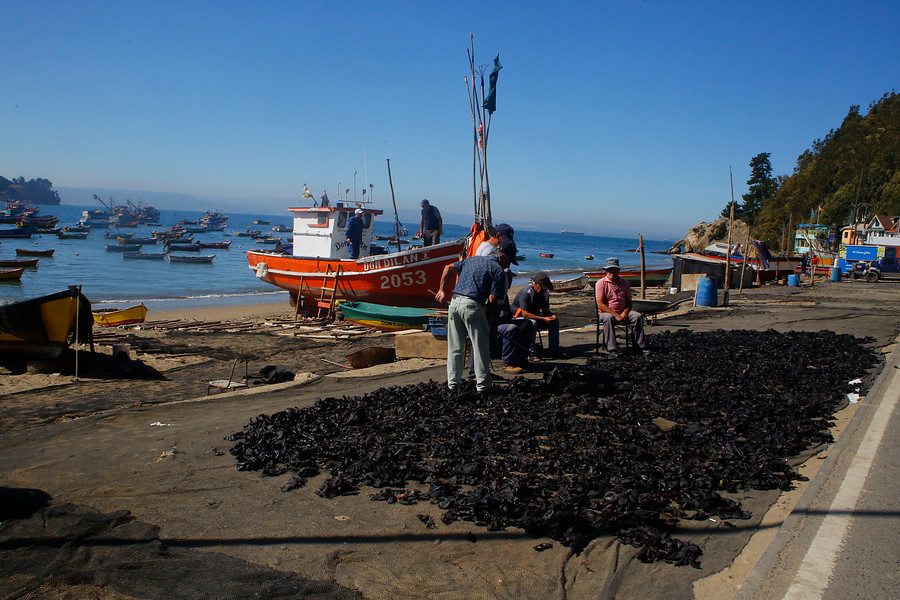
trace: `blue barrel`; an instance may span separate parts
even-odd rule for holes
[[[842,278],[841,276],[841,272],[840,268],[836,267],[832,267],[830,274],[830,280],[833,282],[840,282]]]
[[[787,278],[787,282],[788,286],[792,287],[796,287],[799,286],[799,278],[798,276],[794,274],[790,274]]]
[[[700,279],[698,283],[698,287],[696,292],[695,301],[696,306],[713,307],[717,307],[717,278],[708,276]]]

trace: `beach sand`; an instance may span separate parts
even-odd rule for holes
[[[440,511],[431,505],[393,506],[370,502],[367,493],[326,500],[314,495],[324,476],[289,494],[279,491],[289,475],[274,478],[236,471],[226,438],[260,413],[270,414],[291,406],[308,406],[323,396],[358,395],[381,387],[444,379],[444,361],[403,361],[355,372],[321,360],[344,363],[346,354],[372,345],[391,346],[392,336],[372,333],[311,338],[283,325],[293,317],[290,307],[266,305],[161,312],[148,317],[156,322],[227,323],[225,329],[145,329],[102,335],[102,345],[129,344],[131,355],[156,373],[115,373],[105,362],[73,381],[70,374],[34,373],[0,375],[0,486],[58,512],[28,520],[4,519],[0,538],[0,595],[23,597],[161,598],[166,597],[295,597],[304,585],[309,597],[428,598],[492,597],[547,598],[643,597],[692,598],[694,583],[729,568],[778,496],[778,492],[750,492],[740,498],[754,518],[730,530],[717,523],[700,523],[682,536],[701,544],[705,552],[701,569],[637,562],[634,550],[601,536],[580,556],[557,544],[542,553],[532,550],[539,541],[518,531],[489,532],[466,521],[440,525]],[[866,337],[885,353],[893,350],[900,320],[900,287],[890,283],[818,283],[813,287],[768,286],[732,294],[729,307],[693,308],[687,303],[648,327],[649,336],[663,330],[765,329],[815,331],[826,329]],[[587,291],[552,301],[561,316],[563,345],[576,365],[594,353],[593,299]],[[271,363],[303,375],[300,382],[206,396],[207,380],[227,377],[235,356],[248,356],[251,372]],[[76,548],[35,541],[49,535],[64,541],[87,519],[96,529]],[[742,574],[736,570],[714,589],[737,589]],[[541,378],[556,363],[547,360],[526,375]],[[426,529],[417,514],[434,516],[439,528]],[[117,511],[129,511],[135,520],[127,524]],[[23,556],[48,567],[28,567]]]

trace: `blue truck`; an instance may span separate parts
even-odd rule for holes
[[[846,263],[850,269],[850,277],[855,278],[864,278],[870,282],[875,282],[881,279],[895,279],[900,280],[900,262],[898,264],[897,247],[864,246],[846,246]]]

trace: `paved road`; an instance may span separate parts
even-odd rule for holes
[[[736,600],[782,598],[794,600],[843,600],[848,598],[891,599],[900,597],[900,471],[900,418],[896,410],[900,393],[900,353],[894,352],[885,369],[847,429],[831,452],[828,459],[737,595]]]

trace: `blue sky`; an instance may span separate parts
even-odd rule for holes
[[[900,2],[566,2],[346,2],[65,1],[6,0],[0,34],[4,82],[0,89],[0,175],[48,178],[58,187],[141,190],[200,196],[195,210],[224,206],[277,214],[298,204],[303,182],[316,194],[350,188],[373,184],[376,205],[391,208],[385,158],[389,158],[399,206],[412,210],[426,196],[446,214],[472,215],[471,120],[464,81],[470,32],[475,35],[476,62],[487,65],[499,51],[502,67],[489,147],[494,219],[600,233],[680,237],[693,223],[715,219],[730,199],[729,166],[733,169],[735,198],[745,192],[751,157],[770,151],[774,174],[791,174],[798,155],[839,125],[853,103],[866,107],[898,85]]]

